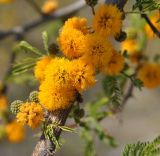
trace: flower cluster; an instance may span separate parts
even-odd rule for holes
[[[110,60],[107,64],[106,68],[104,68],[104,72],[108,73],[106,74],[113,76],[111,75],[115,75],[119,74],[119,72],[123,70],[124,66],[124,61],[125,61],[123,56],[118,53],[113,51],[113,52],[112,56]]]
[[[122,25],[122,13],[116,6],[112,5],[105,5],[100,6],[95,13],[92,26],[87,26],[87,19],[78,17],[74,17],[70,18],[66,21],[61,29],[57,40],[59,48],[65,57],[49,56],[42,57],[37,63],[35,67],[35,77],[40,81],[39,94],[39,101],[41,105],[49,111],[53,111],[66,108],[70,106],[76,99],[77,92],[82,93],[87,89],[93,86],[96,82],[95,76],[97,72],[101,72],[110,75],[116,75],[120,73],[124,66],[124,59],[122,55],[118,53],[110,42],[108,37],[114,36],[114,37],[120,33]]]
[[[120,11],[116,6],[110,5],[101,5],[96,12],[96,13],[93,20],[93,26],[94,30],[102,36],[106,37],[114,35],[115,36],[120,32],[122,25],[122,12],[120,12]]]
[[[20,107],[19,113],[18,111],[16,118],[17,116],[17,122],[18,122],[24,125],[26,124],[34,129],[38,127],[43,120],[44,119],[44,115],[43,110],[41,106],[42,105],[37,104],[34,102],[31,103],[27,102],[23,104]]]
[[[0,82],[0,121],[1,119],[0,128],[0,141],[4,140],[2,139],[7,139],[9,142],[14,143],[18,143],[24,140],[25,136],[25,131],[24,127],[20,124],[15,121],[17,120],[13,120],[9,114],[9,110],[8,99],[6,95],[6,86]]]
[[[134,26],[130,27],[126,30],[127,34],[127,39],[123,42],[121,43],[121,47],[122,53],[127,52],[128,57],[131,63],[137,66],[137,70],[135,74],[136,74],[138,79],[140,79],[143,83],[144,87],[149,88],[147,89],[152,89],[156,88],[160,86],[160,64],[158,60],[156,61],[155,59],[156,57],[152,59],[152,57],[149,58],[145,53],[145,49],[147,38],[151,38],[155,37],[155,35],[151,29],[148,24],[143,24],[141,27],[141,29],[137,31],[137,28],[134,28]],[[159,29],[160,27],[158,20],[158,16],[159,17],[156,13],[151,20],[154,25]],[[149,54],[153,56],[155,54]]]

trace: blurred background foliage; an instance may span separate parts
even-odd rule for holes
[[[159,121],[160,115],[160,89],[152,90],[142,89],[142,92],[135,88],[134,97],[129,100],[127,105],[122,113],[117,115],[108,117],[107,119],[103,120],[101,124],[106,128],[106,131],[116,138],[116,142],[118,146],[114,148],[107,146],[99,142],[97,138],[93,138],[96,140],[96,148],[99,156],[117,156],[121,155],[122,151],[126,143],[133,143],[139,140],[145,141],[151,139],[151,140],[159,135],[160,129]],[[7,5],[0,5],[0,30],[7,30],[15,26],[25,24],[32,21],[38,17],[39,17],[38,13],[23,0],[15,0],[15,2],[11,4]],[[31,75],[27,74],[22,75],[17,77],[13,77],[14,83],[11,80],[9,83],[8,93],[9,103],[15,99],[25,100],[29,93],[37,87],[37,82],[33,80]],[[18,144],[11,144],[5,141],[0,143],[0,155],[7,156],[19,156],[21,155],[26,156],[30,155],[36,143],[39,138],[34,135],[29,129],[28,131],[27,137],[22,143]],[[41,32],[45,30],[48,32],[51,41],[55,41],[59,28],[61,27],[63,22],[60,20],[56,20],[44,24],[37,28],[32,30],[25,34],[24,39],[36,47],[42,50],[42,43]],[[82,145],[84,146],[83,142],[76,133],[63,133],[63,137],[65,135],[65,139],[64,147],[56,154],[60,156],[60,155],[81,156],[83,151]],[[17,44],[13,37],[10,37],[0,41],[0,79],[3,79],[4,76],[8,67],[9,57],[14,48]],[[101,83],[97,83],[95,87],[87,91],[84,96],[84,103],[90,101],[94,101],[99,95],[103,94],[102,92]],[[159,51],[160,46],[158,38],[148,42],[147,41],[146,53],[151,56]],[[90,22],[91,16],[91,9],[86,7],[80,10],[77,14],[79,16],[86,17]],[[59,7],[62,7],[77,0],[59,0]],[[21,59],[26,57],[26,53],[18,51],[18,56],[17,61]],[[126,21],[125,19],[124,28],[131,24],[127,19],[130,19],[132,15],[128,15]],[[129,11],[132,5],[132,0],[127,5],[125,9]],[[36,0],[37,4],[42,7],[44,0]],[[138,21],[134,20],[134,24],[138,24]],[[98,79],[101,79],[100,75]],[[27,54],[28,56],[31,54]]]

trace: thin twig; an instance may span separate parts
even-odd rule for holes
[[[122,112],[126,104],[131,97],[133,97],[134,85],[133,81],[130,79],[130,83],[127,91],[125,96],[124,97],[121,104],[121,108],[117,111],[119,112]],[[135,70],[135,76],[136,76],[138,71],[141,66],[141,63],[142,57],[140,61],[139,59],[139,64],[137,66]],[[129,78],[127,75],[126,76]]]
[[[95,11],[94,7],[91,7],[92,13],[94,15],[95,15]]]
[[[146,19],[145,20],[148,24],[152,30],[155,35],[159,38],[160,38],[160,32],[154,25],[150,20],[148,16],[145,14],[143,13],[141,14],[142,18]]]
[[[122,101],[121,108],[122,111],[123,109],[126,104],[128,100],[129,99],[133,96],[134,86],[133,82],[130,82],[130,84],[128,88],[127,92]]]

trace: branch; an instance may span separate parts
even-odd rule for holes
[[[85,2],[84,0],[80,0],[70,5],[56,11],[51,15],[46,16],[42,16],[37,19],[36,19],[29,23],[27,23],[21,26],[14,27],[14,28],[7,31],[0,31],[0,40],[5,39],[5,38],[10,36],[14,36],[18,33],[24,34],[25,33],[45,23],[51,21],[68,16],[76,12],[81,9],[81,8],[85,6]]]
[[[127,102],[129,98],[131,98],[133,95],[134,86],[132,82],[131,83],[128,88],[127,92],[122,101],[121,108],[122,111]]]
[[[153,23],[152,23],[147,15],[147,14],[142,13],[141,16],[141,17],[145,19],[145,20],[148,24],[152,30],[155,35],[159,38],[160,38],[160,31],[155,27]]]
[[[131,81],[125,96],[124,97],[122,101],[121,108],[115,112],[122,112],[126,104],[129,99],[129,98],[133,97],[134,85],[132,81]],[[141,62],[140,62],[139,63],[136,68],[135,70],[135,74],[136,76],[139,69],[141,66]],[[139,61],[143,60],[141,59],[143,58],[141,58]]]
[[[50,140],[45,138],[44,134],[43,133],[35,148],[32,154],[32,156],[42,156],[40,155],[47,156],[54,156],[56,148],[56,145],[51,142]],[[48,119],[50,123],[57,123],[62,126],[64,125],[66,121],[68,116],[71,109],[71,107],[69,108],[64,110],[56,111],[52,113],[50,113]],[[62,131],[61,129],[57,127],[58,128],[54,128],[54,135],[56,138],[58,140]]]

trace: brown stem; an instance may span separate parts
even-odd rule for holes
[[[55,144],[48,139],[46,139],[44,135],[43,133],[35,148],[32,154],[32,156],[53,156],[55,154],[56,146]],[[58,123],[60,125],[64,125],[66,121],[68,116],[71,109],[71,106],[70,108],[63,110],[56,111],[52,113],[50,113],[48,117],[49,123]],[[58,140],[61,134],[62,130],[60,128],[56,127],[55,129],[54,127],[54,135],[56,138]]]
[[[127,92],[122,101],[121,108],[122,111],[129,98],[131,98],[133,95],[134,86],[132,82],[131,83],[128,88]]]
[[[134,86],[133,82],[131,81],[127,91],[122,101],[121,108],[117,111],[119,112],[123,111],[124,108],[128,100],[133,96]],[[136,68],[135,70],[135,74],[136,76],[139,69],[141,67],[141,63],[142,57],[139,61],[139,63]]]
[[[142,13],[141,12],[141,17],[145,19],[145,20],[148,24],[155,35],[159,38],[160,38],[160,32],[159,31],[151,21],[147,15],[148,14]],[[142,11],[143,11],[143,6],[139,6],[139,10]]]
[[[94,15],[95,15],[95,11],[94,7],[91,7],[92,13]]]
[[[159,38],[160,38],[160,32],[154,25],[150,20],[148,16],[146,14],[142,13],[141,15],[145,20],[148,24],[155,35]]]

